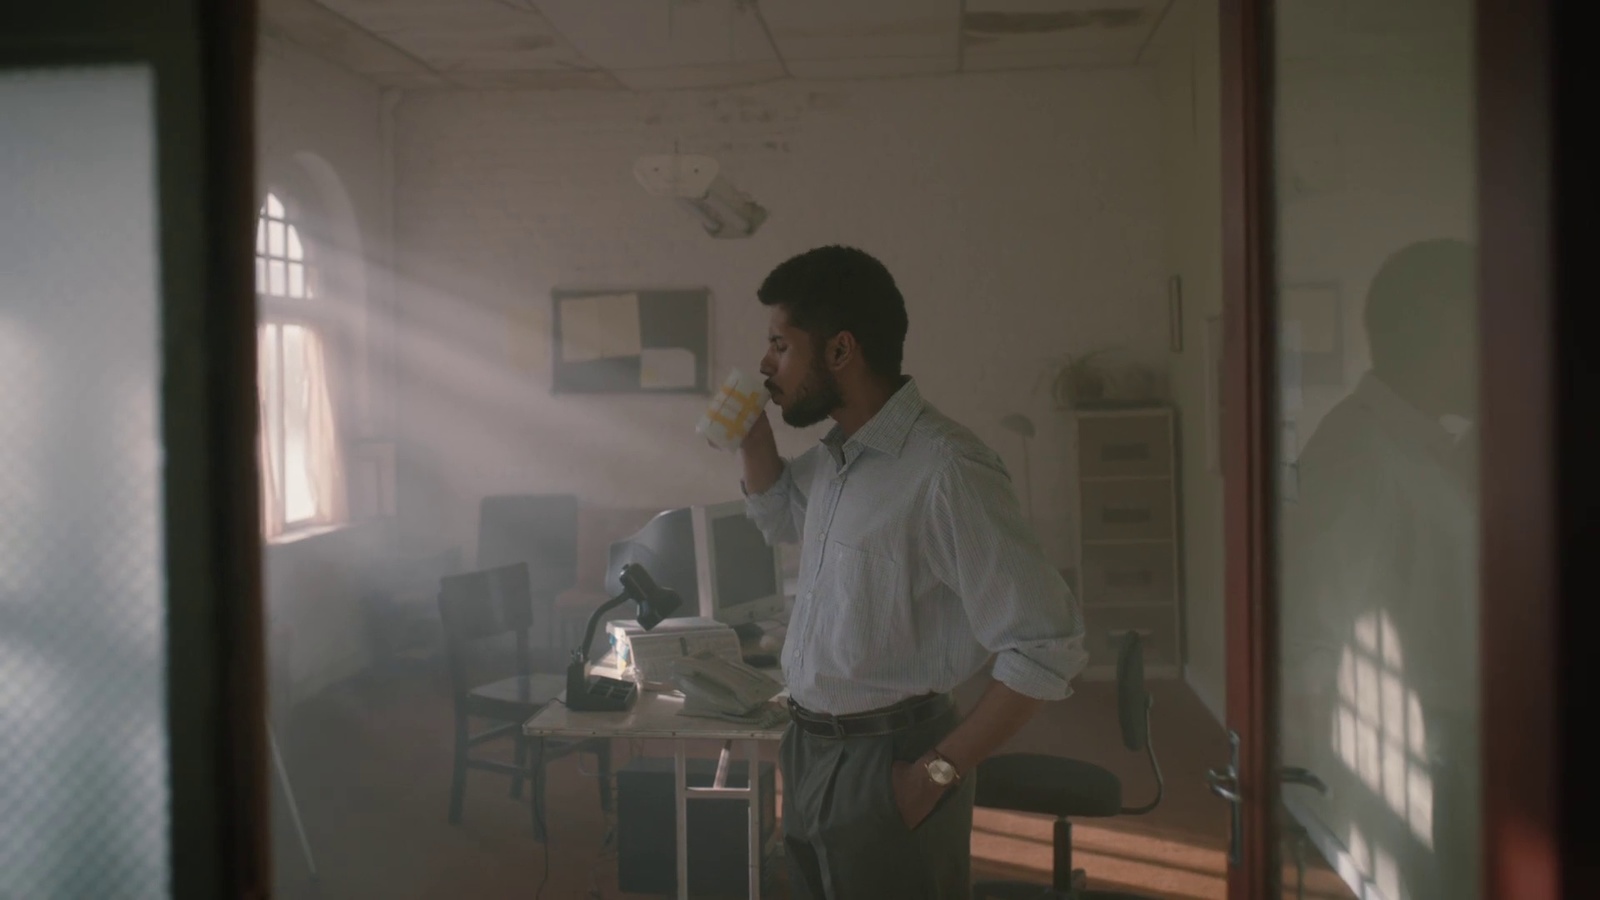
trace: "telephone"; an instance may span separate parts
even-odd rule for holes
[[[737,719],[759,717],[768,701],[784,690],[781,684],[764,673],[747,665],[708,653],[678,658],[670,661],[670,677],[673,683],[685,696],[684,714]]]

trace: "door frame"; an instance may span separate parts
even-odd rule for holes
[[[1271,408],[1255,386],[1275,384],[1274,320],[1268,292],[1271,281],[1272,200],[1268,172],[1271,156],[1269,18],[1266,4],[1257,0],[1220,0],[1222,216],[1221,225],[1224,345],[1221,381],[1225,589],[1226,707],[1227,727],[1238,736],[1236,831],[1240,838],[1237,863],[1228,870],[1229,900],[1270,897],[1274,881],[1277,787],[1270,774],[1275,769],[1277,626],[1275,599],[1272,594],[1272,482],[1274,443]]]
[[[1562,288],[1575,294],[1589,282],[1578,265],[1590,251],[1576,235],[1593,210],[1579,186],[1590,187],[1593,138],[1582,135],[1578,70],[1588,51],[1559,53],[1560,36],[1582,34],[1550,0],[1476,0],[1480,394],[1480,678],[1482,755],[1482,897],[1551,900],[1594,893],[1600,884],[1585,847],[1587,809],[1563,808],[1562,800],[1594,786],[1595,739],[1567,726],[1595,715],[1593,692],[1562,693],[1563,684],[1593,683],[1592,631],[1579,627],[1582,598],[1596,594],[1586,510],[1600,507],[1593,458],[1599,442],[1593,416],[1562,416],[1562,401],[1595,397],[1595,371],[1584,362],[1585,336],[1563,321]],[[1278,649],[1273,504],[1275,430],[1272,426],[1276,317],[1272,299],[1272,0],[1220,0],[1223,301],[1226,351],[1222,382],[1228,726],[1239,734],[1240,864],[1228,870],[1229,900],[1275,900],[1277,887],[1276,672]]]
[[[1580,535],[1595,500],[1592,456],[1596,442],[1592,414],[1563,419],[1563,399],[1572,398],[1571,411],[1592,400],[1595,377],[1583,360],[1584,336],[1562,322],[1561,288],[1580,296],[1579,261],[1591,251],[1574,239],[1591,210],[1578,188],[1590,162],[1577,151],[1580,92],[1574,76],[1563,88],[1561,67],[1576,76],[1575,46],[1559,47],[1561,6],[1546,0],[1477,0],[1477,52],[1481,418],[1480,671],[1483,821],[1480,863],[1484,897],[1541,900],[1593,895],[1597,887],[1591,850],[1581,843],[1587,810],[1563,813],[1561,798],[1584,796],[1579,781],[1593,787],[1593,737],[1585,753],[1567,722],[1583,722],[1594,713],[1595,701],[1584,690],[1564,699],[1561,685],[1584,683],[1578,669],[1595,669],[1589,631],[1576,627],[1583,598],[1594,596],[1593,543]],[[1563,134],[1561,104],[1573,113]]]
[[[153,79],[160,313],[160,421],[163,461],[162,503],[166,706],[170,891],[173,898],[266,898],[272,895],[260,534],[253,264],[254,229],[256,3],[251,0],[66,0],[53,4],[19,4],[0,13],[0,70],[131,64],[147,66]]]

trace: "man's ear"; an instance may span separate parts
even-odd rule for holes
[[[826,363],[832,368],[837,369],[842,368],[858,352],[859,348],[853,335],[846,330],[835,335],[830,339],[825,358]]]

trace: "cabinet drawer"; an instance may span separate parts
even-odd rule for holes
[[[1171,417],[1164,415],[1085,417],[1079,419],[1080,478],[1169,475],[1172,470],[1172,442],[1170,432]]]
[[[1173,529],[1172,482],[1167,479],[1082,482],[1083,535],[1085,540],[1146,540],[1171,538]]]
[[[1087,603],[1141,603],[1174,601],[1176,579],[1173,544],[1168,543],[1117,545],[1085,545],[1081,564],[1083,585],[1082,600]]]
[[[1175,606],[1160,608],[1138,609],[1118,609],[1092,608],[1084,610],[1086,630],[1086,648],[1091,666],[1115,666],[1118,652],[1127,633],[1131,631],[1138,633],[1143,640],[1143,654],[1146,667],[1177,664],[1180,660],[1175,622]]]

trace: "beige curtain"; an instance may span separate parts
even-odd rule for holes
[[[261,325],[258,329],[258,408],[259,413],[258,460],[261,487],[260,491],[261,527],[264,540],[274,538],[283,532],[283,490],[278,478],[281,462],[276,451],[276,442],[271,439],[271,423],[268,418],[271,407],[268,393],[277,352],[275,326]]]
[[[329,368],[323,341],[316,333],[307,329],[305,343],[305,368],[310,395],[309,400],[308,444],[309,468],[308,474],[316,504],[318,522],[325,523],[345,522],[348,518],[348,501],[343,449],[341,444],[336,406],[330,385]]]

